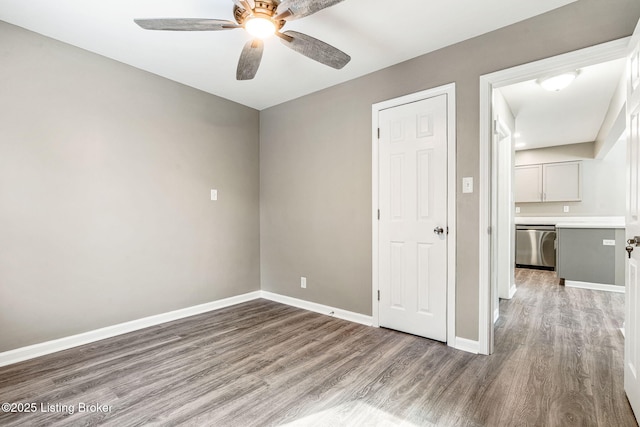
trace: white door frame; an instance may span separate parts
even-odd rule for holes
[[[491,286],[491,238],[490,234],[492,195],[490,179],[494,167],[491,163],[491,148],[493,136],[492,121],[492,89],[537,78],[541,75],[559,73],[625,57],[629,38],[624,38],[541,60],[480,76],[480,152],[479,213],[480,217],[479,228],[479,350],[480,354],[490,354],[493,347],[493,322]],[[509,268],[498,260],[498,268]],[[498,175],[500,180],[512,178]]]
[[[378,145],[379,111],[445,94],[447,95],[447,223],[448,229],[447,260],[447,345],[455,347],[455,299],[456,233],[456,128],[455,83],[449,84],[378,103],[372,105],[372,263],[372,308],[373,326],[379,327],[379,315],[377,294],[379,287],[379,277],[378,270],[379,264],[378,253],[379,239],[378,220],[379,198],[379,149]]]
[[[499,200],[512,199],[512,191],[511,187],[513,179],[497,180],[498,176],[511,176],[513,172],[514,150],[511,131],[500,116],[496,114],[494,123],[492,147],[492,164],[496,166],[492,170],[492,194],[496,197],[492,197],[492,207],[491,228],[495,230],[492,241],[492,269],[491,277],[493,322],[495,323],[499,317],[499,298],[511,299],[515,292],[513,261],[510,268],[501,270],[497,267],[503,267],[504,259],[514,254],[514,231],[511,224],[515,215],[511,212],[506,212],[515,207],[514,203],[499,203]],[[509,283],[501,283],[499,279],[505,276],[509,276]],[[506,225],[498,220],[506,216],[509,220]],[[504,185],[497,185],[500,181]]]

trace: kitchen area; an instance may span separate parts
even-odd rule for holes
[[[625,170],[626,142],[621,138],[603,159],[593,159],[591,144],[579,144],[532,150],[517,151],[515,157],[515,252],[515,267],[546,269],[556,271],[558,278],[563,279],[565,286],[620,292],[624,292],[624,270],[625,242],[624,223],[625,201]]]
[[[624,270],[625,242],[624,223],[625,201],[625,167],[626,145],[625,140],[620,140],[603,159],[589,158],[587,146],[565,146],[516,152],[515,181],[515,257],[516,267],[554,270],[559,278],[564,280],[565,286],[620,292],[624,292]]]
[[[509,235],[502,247],[508,246],[512,262],[509,284],[501,291],[501,287],[508,275],[498,276],[497,292],[500,298],[510,299],[518,288],[513,279],[513,268],[540,269],[554,271],[560,285],[611,292],[624,292],[626,184],[626,165],[627,149],[622,99],[624,60],[614,60],[569,72],[569,84],[560,88],[545,88],[543,78],[499,88],[494,91],[494,117],[504,130],[498,139],[511,142],[512,152],[505,154],[505,164],[510,163],[512,190],[505,189],[508,211],[502,218],[511,217]]]
[[[516,267],[549,269],[554,270],[567,286],[622,292],[624,288],[624,275],[625,237],[624,231],[626,142],[621,138],[603,159],[592,159],[590,143],[515,152],[515,181],[515,259]]]

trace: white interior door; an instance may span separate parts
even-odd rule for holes
[[[627,167],[627,193],[626,234],[628,240],[640,235],[640,85],[640,23],[631,42],[631,52],[627,61],[627,126],[628,144]],[[640,247],[631,246],[636,249],[631,252],[626,264],[625,350],[624,361],[624,385],[627,396],[637,419],[640,415],[640,360],[640,299],[638,277],[638,262],[640,258]]]
[[[379,325],[440,341],[446,341],[447,326],[447,94],[383,110],[379,114],[380,135],[379,140],[379,202],[380,206],[379,241]]]

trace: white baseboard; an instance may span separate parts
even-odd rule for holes
[[[253,292],[199,305],[147,317],[71,336],[36,344],[0,353],[0,367],[31,359],[108,338],[191,316],[215,310],[260,298],[261,291]]]
[[[604,291],[620,293],[625,293],[625,286],[620,286],[608,284],[602,284],[596,283],[575,281],[565,280],[565,285],[566,287],[586,289]]]
[[[372,326],[373,322],[372,317],[336,308],[273,293],[264,291],[257,291],[245,294],[173,311],[143,318],[71,336],[32,345],[0,353],[0,367],[16,363],[112,337],[169,322],[261,298],[273,301],[322,314],[334,316],[341,319],[365,325]]]
[[[316,303],[282,295],[266,291],[261,291],[261,297],[265,299],[318,313],[333,316],[345,320],[369,326],[373,325],[373,317],[353,312]]]
[[[497,308],[494,310],[493,321],[494,324],[499,318],[499,307],[495,307]]]
[[[454,345],[452,347],[456,348],[456,349],[474,354],[479,354],[479,342],[459,337],[456,337]]]
[[[499,297],[500,299],[509,300],[513,298],[517,290],[515,283],[509,287],[506,295],[501,292],[499,292]]]

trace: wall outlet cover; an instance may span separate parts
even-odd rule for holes
[[[301,277],[301,281],[300,282],[301,288],[302,288],[306,289],[307,285],[307,281],[306,277]]]
[[[218,198],[218,193],[217,189],[211,189],[211,199],[212,201],[216,201]]]
[[[521,212],[521,208],[520,207],[516,207],[515,209],[515,213],[517,214]]]
[[[564,206],[563,211],[565,212],[563,213],[568,213],[570,210],[569,206]]]
[[[615,240],[603,239],[603,245],[606,246],[615,246],[616,243]]]

